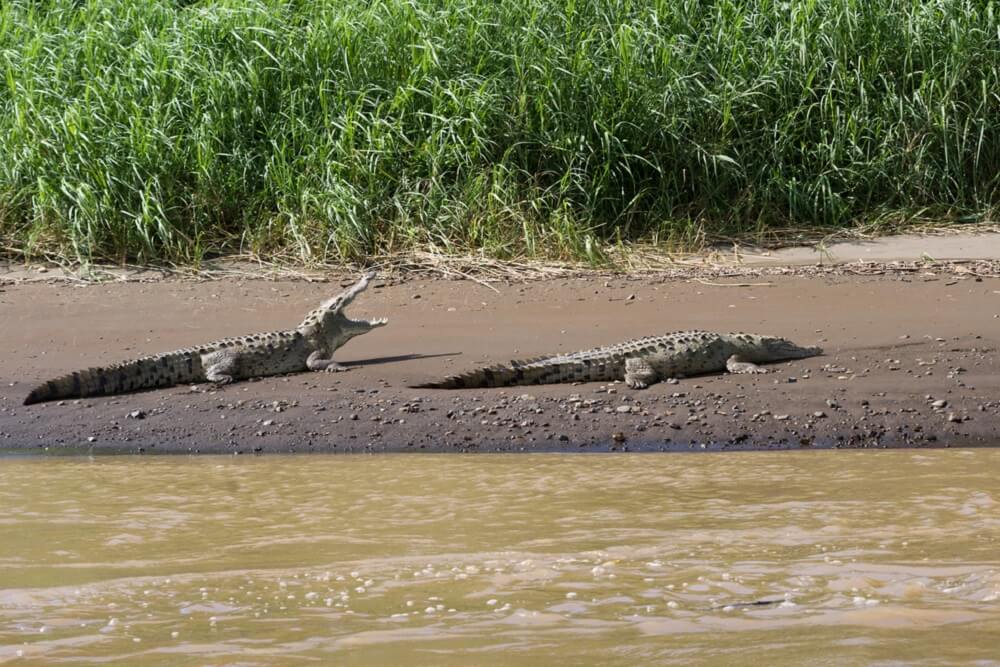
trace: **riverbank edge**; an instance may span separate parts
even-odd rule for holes
[[[496,278],[400,274],[378,279],[353,308],[355,313],[389,317],[389,326],[354,340],[337,356],[353,370],[332,375],[307,373],[248,382],[217,390],[202,385],[25,407],[20,403],[33,385],[66,372],[234,335],[292,327],[306,311],[355,276],[262,278],[252,273],[217,275],[210,280],[122,278],[113,281],[15,280],[0,285],[0,308],[5,315],[0,347],[0,451],[94,453],[231,453],[447,451],[698,451],[788,448],[989,446],[1000,444],[1000,369],[1000,258],[913,260],[812,265],[703,264],[640,274],[573,273],[524,282]],[[407,389],[407,385],[485,364],[585,348],[683,328],[757,331],[825,347],[825,356],[776,366],[763,376],[706,375],[633,393],[620,384],[555,385],[455,392]]]

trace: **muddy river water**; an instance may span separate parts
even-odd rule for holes
[[[0,664],[235,665],[333,664],[344,665],[668,664],[1000,664],[1000,450],[815,451],[670,455],[428,455],[240,458],[134,457],[0,459]]]

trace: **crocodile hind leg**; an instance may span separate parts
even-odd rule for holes
[[[624,380],[627,386],[633,389],[644,389],[660,380],[659,375],[645,360],[641,358],[634,357],[626,359]]]
[[[730,373],[741,374],[751,374],[768,373],[767,369],[753,363],[744,360],[738,355],[733,355],[726,361],[726,368]]]
[[[218,387],[227,384],[232,383],[235,379],[238,364],[236,359],[233,355],[220,352],[216,352],[209,355],[203,356],[203,365],[205,369],[205,381],[212,383]]]

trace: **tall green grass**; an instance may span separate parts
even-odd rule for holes
[[[361,259],[386,250],[431,246],[445,250],[481,249],[498,256],[528,254],[596,259],[608,241],[684,242],[703,234],[727,234],[790,226],[845,227],[918,212],[951,220],[978,219],[1000,205],[1000,9],[990,0],[225,0],[6,0],[0,9],[0,236],[19,253],[58,253],[64,257],[193,262],[209,254],[238,250],[330,261]]]

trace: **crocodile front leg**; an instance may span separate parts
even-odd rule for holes
[[[319,350],[315,350],[307,357],[306,364],[307,368],[311,371],[340,372],[348,370],[348,368],[337,363],[331,358],[323,358],[323,351]]]
[[[645,389],[651,384],[658,382],[660,378],[657,372],[650,366],[646,360],[636,357],[626,359],[624,380],[627,386],[633,389]]]
[[[745,361],[738,355],[733,355],[726,361],[726,368],[730,373],[741,374],[751,374],[768,373],[767,369],[751,362]]]

